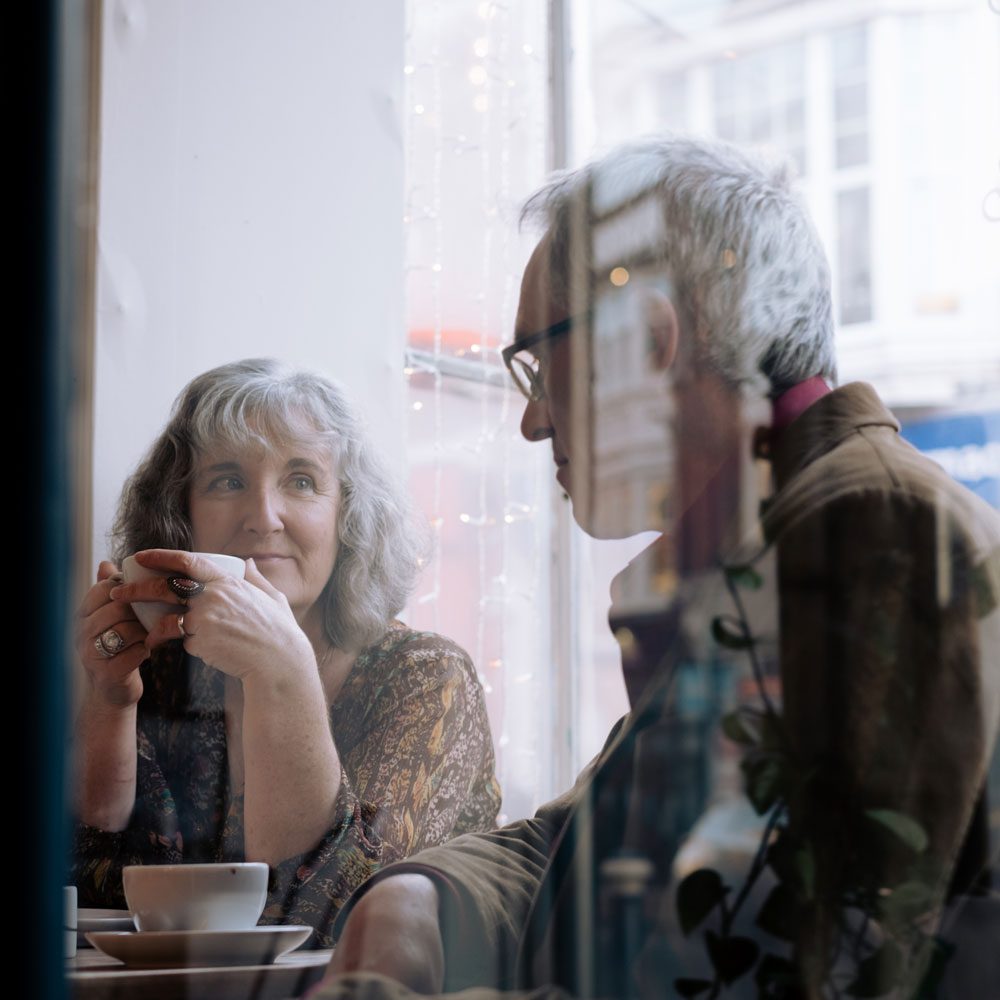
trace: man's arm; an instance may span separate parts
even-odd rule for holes
[[[337,923],[340,937],[327,979],[357,971],[381,973],[417,989],[459,990],[478,985],[503,988],[511,985],[522,932],[558,838],[576,801],[602,758],[603,753],[581,775],[571,791],[540,808],[533,817],[490,832],[464,835],[384,869],[362,887],[347,903]],[[610,734],[605,749],[613,743],[623,724],[622,719]],[[393,948],[394,939],[403,942],[400,948]]]
[[[379,972],[418,989],[445,988],[450,991],[481,984],[503,988],[511,984],[521,935],[532,902],[545,871],[555,841],[574,803],[578,783],[574,790],[541,808],[535,816],[492,832],[463,835],[439,847],[428,849],[377,874],[351,898],[338,923],[341,932],[329,975],[357,971]],[[394,938],[405,943],[398,949],[392,945]]]
[[[434,881],[423,874],[401,873],[380,880],[358,901],[344,927],[326,976],[327,980],[350,973],[369,972],[384,975],[419,993],[438,993],[443,987],[444,965],[444,946],[438,917],[439,899]]]

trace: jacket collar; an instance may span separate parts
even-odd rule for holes
[[[813,403],[789,425],[771,440],[771,456],[775,487],[779,491],[801,470],[834,448],[863,426],[884,426],[898,432],[901,426],[880,400],[872,387],[865,383],[853,382],[834,390]]]

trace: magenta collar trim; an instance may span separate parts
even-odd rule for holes
[[[772,422],[771,429],[775,432],[782,431],[815,402],[832,391],[822,376],[813,376],[793,386],[772,401]]]

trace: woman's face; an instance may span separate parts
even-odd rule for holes
[[[339,481],[329,451],[293,443],[265,450],[237,450],[223,445],[199,455],[189,497],[193,550],[235,555],[245,559],[252,558],[263,576],[285,595],[300,625],[314,607],[332,572],[338,550],[337,521],[340,499]]]

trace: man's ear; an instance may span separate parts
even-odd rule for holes
[[[656,289],[644,289],[643,311],[648,333],[648,349],[647,354],[650,371],[664,371],[670,368],[676,359],[680,337],[680,328],[677,312],[670,298],[664,293]]]

